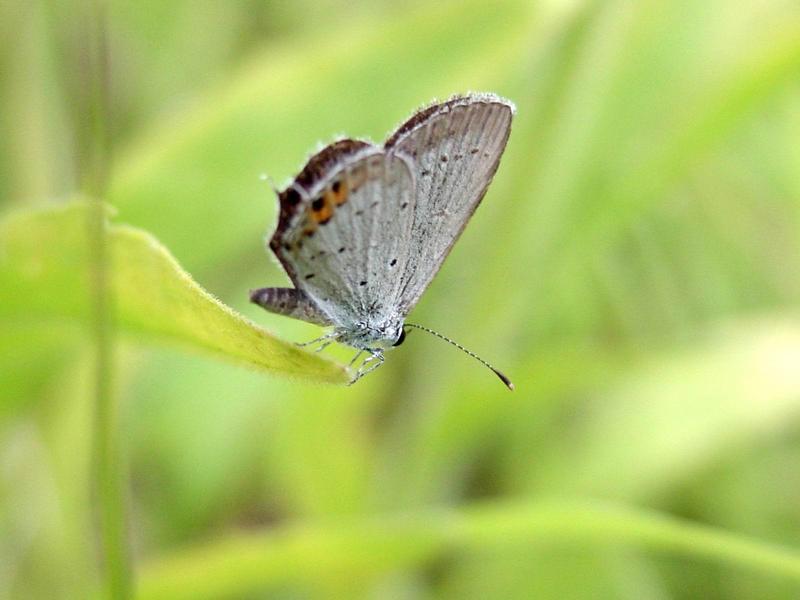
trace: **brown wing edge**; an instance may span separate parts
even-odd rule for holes
[[[455,106],[464,106],[477,103],[498,104],[507,106],[510,110],[512,118],[516,111],[516,106],[511,101],[492,93],[484,92],[471,92],[463,94],[457,94],[442,102],[433,102],[429,105],[417,111],[397,128],[384,144],[384,148],[388,150],[397,145],[401,139],[434,116],[447,112]]]

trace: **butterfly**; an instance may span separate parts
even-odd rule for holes
[[[411,116],[381,146],[362,140],[340,139],[314,154],[289,186],[278,192],[280,218],[268,245],[295,286],[291,288],[270,287],[252,290],[249,299],[269,311],[334,329],[308,344],[319,343],[318,351],[337,341],[359,350],[350,366],[366,353],[351,383],[383,364],[385,351],[404,342],[407,327],[425,330],[459,347],[496,373],[511,390],[514,386],[505,375],[465,348],[433,330],[404,321],[427,288],[482,199],[498,167],[508,141],[515,104],[491,93],[469,93],[424,107]]]

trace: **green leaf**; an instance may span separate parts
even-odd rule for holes
[[[347,375],[342,367],[278,339],[217,300],[195,282],[177,263],[166,248],[147,232],[129,226],[108,224],[107,233],[113,263],[112,278],[118,326],[125,332],[190,345],[263,370],[320,382],[345,383]],[[39,323],[43,320],[84,322],[87,318],[89,307],[87,256],[87,204],[79,201],[62,206],[14,213],[0,223],[0,288],[14,291],[0,298],[0,319],[12,323],[26,322]]]
[[[258,534],[244,534],[198,546],[148,565],[141,574],[138,597],[142,599],[215,598],[242,597],[267,588],[288,583],[327,583],[353,580],[420,565],[453,550],[511,549],[517,556],[527,548],[553,542],[605,546],[623,543],[666,553],[705,559],[800,582],[800,552],[794,549],[757,541],[747,537],[654,512],[627,507],[592,503],[537,502],[526,504],[499,503],[474,506],[462,509],[430,511],[408,515],[338,521],[334,524],[300,525]]]

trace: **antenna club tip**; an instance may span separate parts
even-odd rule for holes
[[[499,371],[493,368],[492,370],[511,392],[515,389],[515,385],[513,383],[506,375]]]

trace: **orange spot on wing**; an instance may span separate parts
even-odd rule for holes
[[[328,189],[318,198],[312,202],[309,212],[310,220],[317,224],[326,224],[332,216],[334,211],[334,203],[332,190]]]
[[[332,198],[336,206],[340,206],[346,202],[349,196],[349,192],[348,185],[346,181],[338,181],[333,184],[331,190]]]

